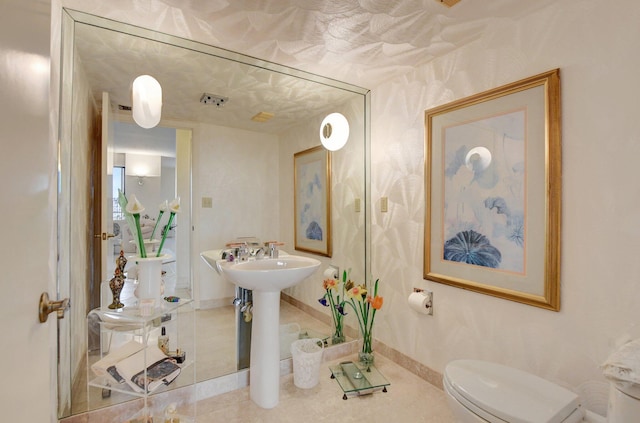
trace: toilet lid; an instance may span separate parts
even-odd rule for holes
[[[449,389],[453,389],[457,395],[463,398],[476,407],[504,421],[515,423],[559,423],[564,421],[581,407],[579,398],[575,393],[543,379],[520,370],[493,363],[475,360],[458,360],[450,363],[446,366],[444,374],[445,382]]]

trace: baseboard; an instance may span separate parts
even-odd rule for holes
[[[381,342],[374,340],[373,350],[377,353],[379,353],[392,361],[398,365],[408,370],[422,379],[443,391],[443,376],[442,374],[415,360],[390,347]]]
[[[410,371],[427,382],[442,390],[443,391],[442,374],[415,360],[377,340],[374,340],[374,351],[384,356],[400,366]],[[296,299],[282,292],[281,299],[289,303],[307,313],[317,319],[331,325],[331,317]],[[357,340],[360,336],[359,332],[350,327],[346,326],[345,331],[347,336]]]
[[[200,300],[197,305],[197,309],[212,309],[220,307],[232,305],[234,297],[224,297],[226,298],[221,298],[205,300]]]

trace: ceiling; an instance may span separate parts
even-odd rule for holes
[[[151,0],[143,3],[153,10],[153,27],[174,28],[173,33],[205,43],[363,87],[372,88],[478,39],[486,28],[498,20],[516,20],[546,6],[556,0],[462,0],[451,9],[435,0]],[[164,100],[163,118],[221,123],[246,129],[277,133],[311,111],[325,114],[328,105],[339,104],[352,95],[281,75],[267,74],[239,64],[222,64],[188,51],[132,40],[115,33],[98,33],[95,28],[76,38],[81,57],[96,91],[107,89],[118,104],[130,105],[130,83],[137,74],[150,73],[162,83]],[[107,12],[98,14],[125,22],[135,20],[135,15],[145,11],[115,6]],[[199,98],[205,92],[229,97],[229,103],[222,107],[200,105]],[[265,124],[250,122],[250,117],[261,111],[273,113],[277,116]],[[133,0],[120,0],[119,3],[132,3]],[[133,2],[140,9],[142,2]]]
[[[479,38],[487,27],[500,20],[516,20],[558,1],[555,0],[463,0],[450,8],[435,0],[161,0],[168,8],[158,8],[163,21],[174,20],[177,30],[189,28],[184,33],[194,38],[235,51],[369,88],[454,50]]]
[[[163,94],[162,119],[183,122],[202,122],[266,133],[278,133],[311,116],[323,116],[332,111],[335,105],[344,103],[358,96],[351,91],[332,87],[327,85],[254,66],[167,43],[156,41],[86,24],[76,24],[75,43],[79,58],[95,98],[101,100],[103,91],[109,92],[114,108],[121,106],[131,107],[131,86],[134,79],[141,74],[151,74],[161,83]],[[229,98],[221,107],[211,104],[203,104],[200,100],[204,92]],[[255,122],[250,119],[260,112],[273,113],[274,117],[266,122]],[[131,116],[130,110],[119,114]]]

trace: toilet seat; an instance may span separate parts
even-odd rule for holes
[[[473,402],[469,401],[454,388],[451,385],[446,376],[443,381],[444,392],[449,395],[449,399],[453,398],[455,405],[451,405],[451,401],[449,401],[450,406],[460,409],[465,409],[465,412],[471,412],[475,417],[479,417],[481,419],[473,419],[474,422],[482,420],[483,422],[496,423],[506,423],[505,421],[497,417],[486,412],[482,409],[477,407]]]
[[[557,423],[571,423],[581,421],[584,413],[578,396],[573,392],[526,372],[494,363],[475,360],[456,360],[445,366],[444,381],[446,391],[466,408],[489,422],[530,423],[534,422]]]

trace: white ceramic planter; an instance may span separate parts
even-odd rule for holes
[[[146,257],[148,258],[135,257],[135,262],[138,268],[137,277],[138,284],[137,289],[137,296],[139,300],[154,300],[154,306],[159,306],[161,303],[163,295],[162,268],[162,262],[170,257],[166,254],[159,257]]]

